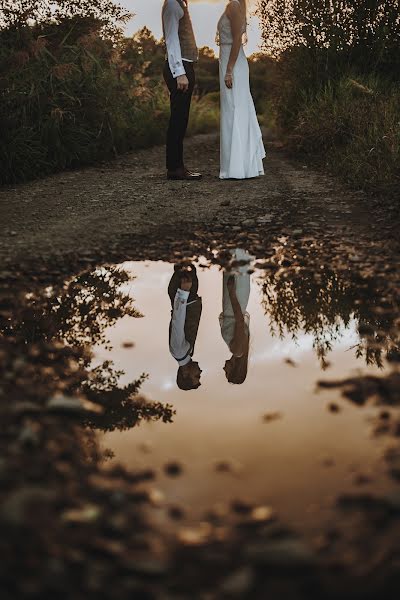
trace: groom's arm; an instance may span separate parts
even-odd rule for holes
[[[163,12],[163,18],[164,32],[169,65],[173,77],[176,78],[186,74],[182,59],[179,37],[179,21],[184,16],[184,12],[182,8],[176,0],[167,2]]]

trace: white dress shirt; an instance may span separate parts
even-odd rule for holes
[[[185,327],[186,313],[188,303],[189,291],[178,289],[175,296],[172,314],[170,333],[170,340],[169,345],[171,354],[178,362],[179,366],[183,366],[187,364],[191,361],[191,354],[190,356],[191,347],[190,343],[186,340],[184,328]]]
[[[167,51],[169,66],[172,74],[174,78],[186,74],[183,63],[184,60],[187,62],[194,62],[187,59],[182,59],[181,49],[179,37],[179,21],[184,15],[184,11],[177,0],[165,0],[163,11],[163,28]]]

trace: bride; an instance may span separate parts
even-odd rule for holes
[[[243,48],[243,37],[246,33],[246,0],[230,0],[218,23],[218,29],[217,38],[220,48],[219,68],[220,72],[221,108],[220,179],[241,179],[257,177],[264,174],[263,159],[266,155],[252,97],[250,92],[248,63]]]

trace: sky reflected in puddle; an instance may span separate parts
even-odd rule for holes
[[[386,489],[393,485],[382,470],[382,442],[372,437],[368,417],[376,413],[368,407],[360,408],[343,401],[336,390],[317,391],[316,382],[329,373],[329,379],[339,379],[359,373],[382,374],[376,363],[366,366],[364,341],[360,338],[355,311],[363,311],[354,289],[346,289],[333,277],[319,283],[319,300],[315,302],[315,291],[307,298],[307,285],[299,307],[301,280],[296,293],[284,282],[265,287],[265,273],[257,269],[245,279],[250,282],[250,296],[239,302],[249,315],[245,325],[249,332],[248,372],[242,385],[229,383],[224,370],[225,362],[233,356],[226,342],[232,324],[221,325],[220,317],[223,303],[223,271],[217,266],[197,270],[202,310],[193,358],[201,367],[201,387],[188,391],[179,390],[176,383],[178,365],[169,348],[169,330],[172,306],[167,292],[174,265],[160,262],[126,262],[119,266],[132,276],[120,288],[134,299],[134,306],[143,317],[124,316],[103,332],[110,344],[96,345],[93,366],[112,359],[115,369],[125,372],[118,381],[125,386],[145,372],[148,376],[139,390],[147,399],[172,405],[176,413],[171,424],[160,421],[145,422],[131,429],[100,434],[102,448],[111,450],[114,456],[108,464],[121,462],[133,468],[152,467],[157,473],[157,484],[164,497],[166,508],[178,505],[184,509],[188,521],[196,520],[212,507],[219,510],[236,498],[274,506],[289,521],[308,529],[330,516],[330,508],[337,493],[355,489],[360,474],[365,475],[363,489]],[[171,461],[179,463],[183,470],[179,476],[171,477],[164,472],[164,466]],[[167,511],[160,509],[160,520],[167,522]],[[329,411],[330,402],[340,407],[338,412]],[[243,342],[238,354],[243,354]]]

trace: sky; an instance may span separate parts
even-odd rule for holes
[[[217,22],[225,7],[227,0],[189,0],[192,19],[198,46],[208,46],[216,50],[215,38]],[[131,34],[146,25],[150,29],[151,29],[156,37],[160,38],[162,34],[161,29],[161,9],[163,0],[120,0],[120,4],[127,8],[129,11],[135,14],[133,18],[128,24],[126,33]],[[257,51],[260,41],[260,37],[257,19],[254,17],[249,18],[248,37],[248,43],[246,47],[246,53],[250,54]],[[250,13],[255,5],[255,0],[250,0],[248,4]]]

